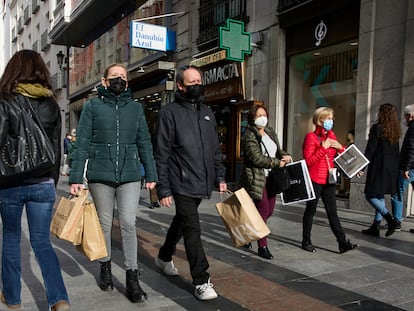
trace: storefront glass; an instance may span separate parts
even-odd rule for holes
[[[288,115],[287,123],[288,127],[287,136],[288,149],[295,159],[302,159],[302,145],[306,133],[315,130],[312,121],[313,112],[317,107],[324,106],[333,108],[335,113],[334,130],[340,143],[347,145],[347,133],[355,128],[356,82],[358,48],[356,40],[342,43],[296,55],[289,57]],[[346,194],[348,190],[346,185],[342,185],[338,192]]]

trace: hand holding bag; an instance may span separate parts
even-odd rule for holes
[[[258,240],[270,234],[270,231],[257,209],[253,201],[245,189],[241,188],[233,193],[228,191],[231,195],[229,198],[220,203],[216,203],[216,208],[222,219],[230,236],[233,240],[234,246],[239,247],[244,245],[250,242]]]
[[[88,194],[88,190],[82,190],[75,196],[69,198],[62,197],[57,206],[51,222],[50,228],[50,232],[60,239],[68,241],[75,245],[81,244],[82,237],[83,225],[84,202],[86,201]]]
[[[95,206],[93,202],[86,201],[84,205],[83,218],[83,232],[81,245],[77,246],[77,249],[84,253],[91,261],[99,259],[107,256],[107,251],[105,238],[101,227]]]

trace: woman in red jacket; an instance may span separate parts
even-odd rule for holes
[[[316,127],[314,131],[308,133],[305,137],[303,145],[303,155],[309,170],[310,177],[315,191],[315,199],[307,202],[306,209],[303,216],[303,233],[302,248],[307,251],[311,252],[315,252],[316,250],[311,241],[311,231],[313,219],[315,214],[319,197],[321,197],[327,214],[331,229],[336,237],[339,245],[339,252],[342,253],[353,249],[358,246],[347,240],[339,219],[337,213],[335,190],[335,184],[328,183],[329,175],[329,169],[334,167],[334,158],[336,154],[344,151],[344,146],[338,142],[332,129],[333,125],[333,109],[328,107],[320,107],[315,110],[313,117],[313,123]]]

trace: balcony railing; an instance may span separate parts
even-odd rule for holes
[[[35,14],[37,13],[40,7],[39,0],[32,0],[32,13]]]
[[[246,15],[246,0],[202,0],[200,4],[199,15],[199,35],[197,42],[200,50],[204,50],[212,46],[217,45],[218,33],[219,27],[225,25],[226,19],[230,18],[233,19],[248,22],[248,18]]]
[[[27,5],[24,10],[24,25],[27,25],[31,20],[31,10],[30,5]]]
[[[41,35],[41,51],[44,51],[50,47],[50,44],[48,34],[48,30],[45,30]]]
[[[22,16],[20,17],[19,18],[17,22],[17,30],[18,34],[21,34],[23,32],[24,28],[23,22],[23,18]]]

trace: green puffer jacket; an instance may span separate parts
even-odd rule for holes
[[[261,137],[256,126],[250,126],[246,131],[242,138],[241,147],[243,151],[244,163],[239,182],[239,188],[244,187],[253,200],[261,200],[265,183],[265,174],[264,169],[269,169],[273,166],[278,167],[281,159],[283,155],[289,155],[286,151],[281,150],[275,130],[269,127],[265,127],[266,134],[276,143],[277,146],[276,159],[263,154],[261,146]]]
[[[86,160],[88,160],[87,175],[88,182],[102,182],[119,184],[141,180],[141,161],[145,169],[147,182],[158,182],[153,154],[152,145],[142,105],[132,99],[130,89],[126,90],[118,96],[102,87],[98,88],[99,98],[91,99],[84,104],[77,130],[77,138],[72,166],[69,178],[69,184],[83,183],[83,173]]]

